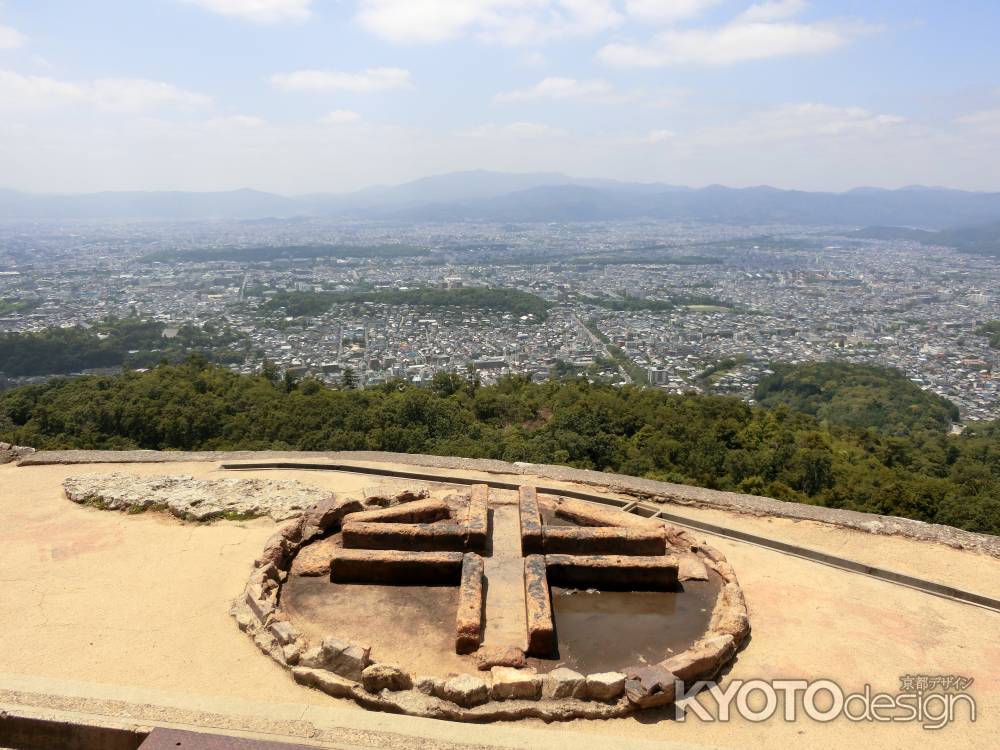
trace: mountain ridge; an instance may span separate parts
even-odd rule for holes
[[[696,188],[660,183],[634,183],[594,178],[575,178],[556,173],[509,173],[476,170],[435,175],[396,185],[371,187],[345,194],[317,193],[287,196],[247,188],[215,192],[167,191],[108,191],[79,194],[35,194],[0,188],[0,220],[148,219],[173,220],[330,217],[419,222],[450,221],[521,222],[562,222],[648,219],[743,224],[781,223],[811,225],[915,227],[934,230],[1000,221],[1000,192],[975,192],[936,187],[914,186],[892,189],[863,186],[839,193],[780,189],[767,185],[739,188],[716,185]]]

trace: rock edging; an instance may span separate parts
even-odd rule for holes
[[[618,717],[644,709],[661,707],[674,701],[676,680],[688,684],[713,677],[735,654],[750,630],[746,603],[732,568],[719,551],[699,543],[685,531],[661,524],[673,550],[698,558],[724,581],[712,614],[708,632],[688,650],[653,665],[637,665],[624,671],[583,675],[563,667],[546,674],[495,664],[486,672],[459,674],[444,678],[409,674],[399,666],[376,661],[367,645],[346,642],[330,635],[317,645],[304,640],[279,608],[281,587],[300,548],[338,529],[347,515],[368,510],[359,500],[331,498],[307,510],[301,517],[285,524],[268,539],[244,591],[230,609],[240,629],[250,636],[261,651],[289,670],[295,681],[338,698],[348,698],[368,709],[473,723],[536,717],[546,721]],[[401,493],[391,503],[414,498],[413,493]]]

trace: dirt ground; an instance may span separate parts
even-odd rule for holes
[[[899,691],[902,675],[962,675],[976,680],[968,690],[977,702],[977,721],[960,720],[935,732],[915,724],[771,719],[761,724],[738,718],[710,723],[691,717],[682,723],[657,713],[611,721],[545,725],[537,721],[485,728],[374,714],[299,686],[235,627],[227,608],[245,584],[253,560],[275,527],[269,520],[192,525],[155,513],[128,515],[77,506],[62,497],[61,482],[68,475],[88,472],[179,473],[202,477],[229,475],[213,463],[175,463],[167,465],[0,466],[0,577],[4,606],[0,608],[0,698],[14,695],[14,687],[37,683],[51,693],[87,685],[92,693],[207,705],[272,705],[301,722],[312,716],[333,717],[345,731],[366,727],[452,742],[527,747],[637,747],[656,742],[739,748],[770,748],[797,742],[816,748],[1000,747],[1000,614],[756,547],[699,534],[723,551],[737,571],[750,608],[753,635],[722,683],[729,679],[830,678],[847,690]],[[674,511],[988,593],[1000,593],[1000,560],[907,539],[871,536],[812,523],[732,516],[723,512],[670,508]],[[383,482],[369,475],[291,471],[260,472],[269,479],[294,478],[352,496]],[[407,742],[406,747],[438,747],[444,744]]]

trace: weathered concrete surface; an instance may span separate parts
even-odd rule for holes
[[[483,671],[489,670],[496,666],[512,667],[518,669],[524,668],[527,664],[526,656],[523,650],[513,646],[496,648],[482,648],[475,655],[475,663],[478,670]]]
[[[459,552],[416,552],[384,550],[339,549],[334,551],[330,565],[331,581],[343,583],[387,583],[396,585],[408,583],[430,584],[435,583],[458,583],[463,565],[463,554]]]
[[[542,679],[542,697],[548,699],[578,699],[584,697],[586,680],[584,675],[564,667],[559,667],[544,675]]]
[[[494,666],[491,670],[491,694],[494,699],[503,700],[516,699],[537,700],[541,694],[541,681],[532,671],[501,666]]]
[[[543,528],[538,504],[536,488],[530,486],[522,486],[519,491],[519,518],[522,556],[534,555],[543,553]]]
[[[491,501],[493,525],[492,548],[484,561],[484,574],[487,582],[486,591],[486,616],[483,645],[498,648],[512,646],[523,650],[526,645],[524,590],[521,574],[523,564],[521,555],[518,513],[518,506],[512,502]]]
[[[342,541],[345,548],[379,550],[403,550],[429,552],[446,551],[460,552],[466,549],[466,535],[460,524],[362,523],[349,518],[344,521],[342,531]]]
[[[352,523],[399,523],[403,524],[430,523],[448,518],[450,514],[449,507],[443,500],[431,498],[416,500],[387,507],[355,513],[350,519]]]
[[[586,697],[593,700],[609,701],[618,699],[624,692],[626,675],[616,672],[605,672],[586,676],[584,691]]]
[[[555,631],[545,557],[538,555],[530,555],[524,559],[524,580],[527,634],[527,654],[540,657],[548,657],[556,650]]]
[[[458,609],[456,619],[456,652],[460,654],[474,653],[479,647],[482,639],[484,563],[481,557],[474,553],[466,553],[463,558]]]
[[[330,493],[297,481],[287,481],[259,478],[224,478],[201,480],[182,475],[138,476],[134,474],[115,473],[108,475],[89,474],[69,477],[64,482],[65,495],[74,502],[94,505],[112,510],[139,511],[154,508],[165,508],[174,515],[186,520],[205,521],[226,517],[246,518],[267,515],[277,521],[298,517],[308,508],[330,497]]]
[[[466,550],[473,551],[481,551],[485,549],[489,534],[489,485],[481,484],[472,487],[469,493],[469,498],[467,508],[467,514],[463,525],[466,541]]]
[[[630,528],[640,530],[645,530],[662,533],[663,527],[660,522],[635,515],[622,513],[618,508],[602,506],[576,499],[561,497],[543,496],[543,504],[551,507],[555,515],[559,518],[571,521],[584,527],[609,527]]]
[[[545,560],[550,581],[555,585],[580,588],[607,588],[613,590],[665,590],[673,588],[678,582],[678,559],[672,556],[644,557],[617,555],[546,555]]]
[[[579,528],[564,526],[549,526],[544,529],[542,543],[544,554],[595,555],[622,555],[663,556],[666,552],[666,539],[662,529],[641,529],[606,527]]]

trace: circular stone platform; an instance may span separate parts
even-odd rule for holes
[[[672,703],[677,685],[710,678],[734,655],[750,631],[745,603],[734,572],[721,554],[673,526],[583,501],[539,494],[529,485],[512,492],[476,485],[461,493],[403,491],[391,496],[324,500],[271,537],[241,598],[232,609],[239,625],[267,655],[291,669],[295,681],[378,710],[466,722],[533,717],[550,720],[611,717]]]

